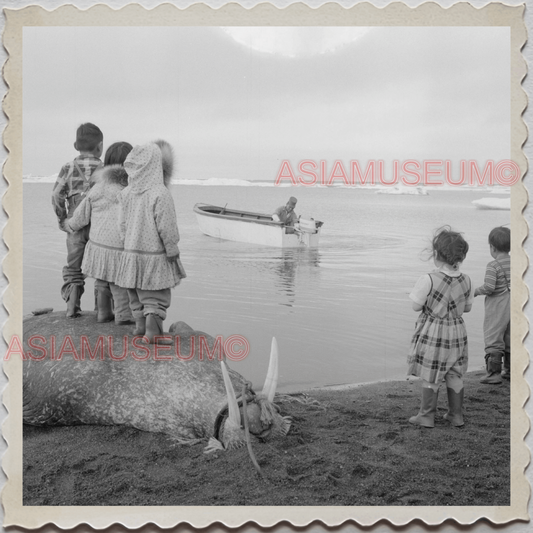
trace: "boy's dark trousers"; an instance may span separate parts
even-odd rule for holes
[[[89,225],[76,232],[67,233],[67,264],[62,270],[64,283],[61,289],[61,294],[63,299],[68,302],[74,285],[78,287],[77,295],[78,303],[77,307],[79,307],[79,300],[84,291],[84,281],[86,276],[82,273],[81,267],[85,249],[89,236]]]

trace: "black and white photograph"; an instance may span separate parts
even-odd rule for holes
[[[33,529],[50,522],[69,528],[83,521],[100,528],[119,520],[133,528],[151,521],[166,527],[185,521],[202,528],[216,521],[235,527],[251,519],[266,527],[284,519],[297,526],[309,523],[304,514],[333,526],[349,518],[364,526],[390,516],[397,525],[419,517],[430,525],[452,518],[464,524],[486,517],[496,524],[527,519],[525,382],[527,322],[523,313],[526,222],[521,213],[526,204],[523,110],[527,100],[520,94],[520,48],[526,38],[519,6],[499,11],[493,3],[480,11],[470,8],[471,24],[454,24],[435,6],[444,23],[372,23],[327,21],[261,18],[241,12],[232,24],[227,12],[180,21],[172,6],[150,12],[159,25],[132,11],[75,14],[33,11],[26,24],[14,10],[6,16],[8,37],[20,26],[20,48],[4,69],[20,90],[18,104],[7,98],[4,113],[21,128],[4,171],[9,187],[20,225],[3,238],[21,268],[4,306],[16,301],[5,336],[4,366],[12,388],[16,371],[19,382],[5,406],[20,419],[11,434],[20,439],[20,449],[8,452],[18,462],[20,499],[8,522]],[[205,515],[187,513],[197,505]]]

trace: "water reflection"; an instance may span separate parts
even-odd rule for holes
[[[318,268],[320,264],[320,254],[318,249],[311,249],[308,248],[304,249],[282,249],[280,255],[273,257],[273,266],[272,270],[276,276],[274,282],[279,294],[283,294],[287,296],[287,301],[280,301],[280,305],[291,307],[295,304],[297,278],[299,270],[307,267]],[[305,275],[309,275],[307,271]]]
[[[318,249],[278,249],[220,240],[203,235],[198,228],[192,209],[195,202],[217,203],[222,193],[236,197],[245,205],[258,194],[274,205],[281,204],[277,189],[199,187],[176,188],[182,257],[189,277],[173,291],[167,324],[181,320],[197,329],[216,335],[244,335],[252,345],[250,356],[233,367],[252,381],[262,384],[268,363],[268,353],[272,336],[277,338],[281,353],[279,390],[289,391],[326,384],[383,379],[405,375],[405,360],[416,317],[411,308],[408,295],[418,277],[432,269],[431,263],[421,260],[421,253],[427,246],[435,229],[447,223],[464,232],[471,248],[463,269],[477,286],[483,282],[485,267],[490,258],[486,237],[493,226],[508,223],[509,212],[473,210],[470,202],[478,197],[475,192],[438,192],[418,202],[417,197],[376,195],[371,192],[307,189],[298,192],[308,207],[326,221]],[[58,231],[53,213],[41,199],[44,194],[49,195],[50,184],[24,186],[24,314],[44,305],[64,309],[59,292],[65,256],[64,234]],[[472,368],[483,364],[482,326],[484,308],[477,298],[474,307],[466,317]],[[84,309],[92,309],[91,290],[88,286],[83,302]]]

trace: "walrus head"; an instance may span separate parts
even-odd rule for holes
[[[238,402],[225,361],[221,361],[221,367],[228,401],[227,416],[222,431],[215,430],[215,437],[210,438],[209,443],[203,452],[208,453],[218,450],[226,450],[243,446],[246,442],[245,425],[251,434],[262,440],[274,435],[286,435],[290,429],[291,417],[284,417],[280,414],[279,409],[273,402],[276,390],[278,378],[278,350],[277,341],[273,337],[269,365],[266,379],[261,393],[257,395],[244,387],[243,394]]]

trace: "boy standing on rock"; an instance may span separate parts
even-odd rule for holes
[[[85,247],[88,240],[89,225],[76,232],[68,232],[64,224],[66,219],[70,219],[76,209],[95,182],[92,177],[95,170],[102,166],[102,161],[99,159],[103,151],[103,134],[98,127],[90,123],[85,123],[78,127],[74,147],[81,154],[72,161],[66,164],[61,168],[52,193],[52,203],[58,220],[59,228],[67,233],[67,265],[62,269],[64,283],[61,289],[62,298],[67,302],[67,318],[77,318],[80,314],[80,300],[84,290],[84,277],[81,268]]]

